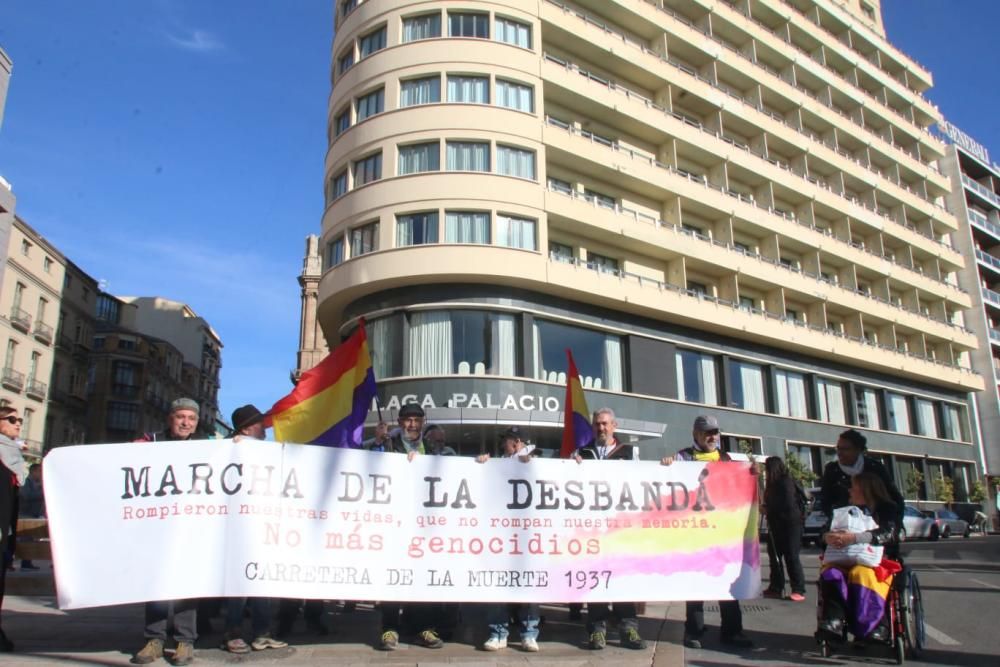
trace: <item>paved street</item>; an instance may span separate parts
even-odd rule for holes
[[[584,632],[580,625],[567,621],[565,607],[546,607],[540,654],[525,654],[513,647],[495,655],[473,649],[484,637],[484,624],[473,606],[463,613],[467,621],[459,636],[438,652],[407,646],[391,654],[371,649],[377,638],[377,616],[366,604],[348,615],[331,606],[326,621],[337,630],[332,637],[319,637],[300,633],[292,637],[292,648],[237,657],[218,650],[218,634],[199,639],[197,655],[201,664],[246,663],[294,666],[330,661],[347,664],[425,665],[432,664],[570,665],[577,667],[615,662],[616,667],[639,667],[751,665],[759,667],[790,665],[893,664],[889,650],[877,647],[861,654],[847,648],[843,654],[822,659],[812,638],[815,621],[815,592],[810,587],[807,603],[759,600],[744,603],[746,628],[759,647],[739,653],[720,650],[715,633],[709,632],[702,650],[684,650],[681,645],[684,603],[648,605],[641,632],[650,642],[650,648],[642,653],[619,648],[613,632],[607,650],[597,654],[583,649]],[[927,613],[929,647],[924,657],[912,665],[949,665],[977,667],[996,663],[995,617],[1000,605],[1000,536],[906,543],[903,556],[919,571]],[[129,653],[141,644],[142,611],[140,605],[60,612],[49,598],[10,596],[4,602],[4,628],[18,646],[18,654],[0,656],[0,665],[127,665]],[[809,549],[802,555],[808,580],[816,580],[819,551]],[[707,624],[717,626],[718,616],[708,606]]]

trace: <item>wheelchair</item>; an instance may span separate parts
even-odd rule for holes
[[[878,642],[872,641],[870,645],[878,643],[888,646],[895,658],[897,664],[903,664],[907,658],[918,659],[926,646],[926,636],[923,605],[919,582],[916,573],[899,561],[903,569],[894,576],[886,599],[885,612],[881,623],[889,630],[884,641]],[[820,652],[823,657],[830,657],[834,652],[835,645],[825,638],[817,637],[820,648]],[[817,619],[822,618],[823,611],[822,586],[818,580],[817,585]],[[847,641],[847,625],[845,622],[842,641]]]

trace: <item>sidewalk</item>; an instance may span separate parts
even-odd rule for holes
[[[212,619],[216,632],[196,642],[196,664],[269,664],[289,666],[314,665],[323,660],[346,665],[450,665],[560,665],[584,667],[614,663],[616,667],[671,667],[684,665],[683,632],[684,602],[649,604],[640,621],[640,632],[649,644],[644,652],[620,648],[616,631],[610,630],[607,649],[598,652],[587,650],[584,624],[569,621],[566,606],[542,606],[543,624],[537,653],[523,653],[517,647],[517,631],[513,627],[511,648],[492,654],[477,649],[487,636],[482,607],[463,605],[463,621],[457,635],[440,650],[429,650],[404,643],[394,653],[374,650],[379,636],[379,615],[370,605],[361,604],[351,614],[328,602],[324,621],[333,631],[325,638],[304,633],[304,622],[299,617],[287,649],[269,650],[238,656],[220,650],[222,619]],[[131,653],[142,646],[143,605],[134,605],[67,611],[58,610],[52,597],[7,596],[4,601],[3,629],[16,646],[16,654],[0,654],[0,664],[23,665],[128,665]]]

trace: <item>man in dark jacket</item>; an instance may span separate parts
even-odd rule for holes
[[[864,435],[852,428],[840,434],[836,446],[837,460],[828,463],[824,470],[821,482],[821,508],[826,517],[826,523],[828,527],[833,515],[833,510],[850,505],[850,491],[852,477],[862,472],[870,472],[876,474],[883,482],[898,510],[897,525],[903,526],[902,516],[905,504],[904,498],[891,478],[887,469],[876,459],[866,456],[867,442]]]
[[[588,606],[588,618],[587,629],[589,636],[589,647],[593,650],[601,650],[606,646],[607,618],[612,613],[619,618],[619,630],[622,647],[640,650],[645,648],[646,644],[638,632],[638,604],[634,602],[615,602],[610,609],[608,603],[590,602]],[[638,449],[632,445],[623,444],[615,436],[617,424],[613,410],[605,407],[595,411],[592,416],[593,441],[577,450],[574,457],[578,463],[584,460],[638,460]]]
[[[665,465],[669,465],[676,461],[700,461],[705,462],[730,461],[732,457],[720,449],[721,433],[718,421],[713,415],[701,415],[695,419],[692,432],[693,442],[692,446],[680,450],[675,457],[664,457],[660,462]],[[721,640],[723,644],[747,649],[754,644],[743,632],[741,609],[737,600],[719,600],[721,619]],[[704,619],[704,601],[687,601],[685,629],[683,644],[689,648],[702,648],[701,638],[705,632]]]
[[[172,601],[150,601],[145,604],[145,636],[148,643],[131,658],[132,664],[149,664],[163,657],[169,613],[172,606],[174,614],[174,630],[177,646],[172,661],[173,665],[188,665],[194,660],[194,643],[197,638],[197,600],[176,600]],[[167,419],[167,427],[164,431],[146,434],[136,442],[182,441],[194,438],[199,420],[199,404],[190,398],[177,398],[172,404]]]

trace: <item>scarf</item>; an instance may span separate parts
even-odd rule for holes
[[[718,448],[710,452],[705,451],[701,449],[695,440],[692,450],[693,460],[698,461],[703,461],[707,462],[718,461],[721,459],[721,454]]]
[[[850,477],[853,477],[862,472],[864,465],[864,455],[860,453],[854,464],[850,466],[846,466],[838,461],[838,465],[844,474]]]
[[[27,477],[27,469],[19,443],[4,435],[0,435],[0,461],[17,479],[19,486],[24,484],[24,482]]]

